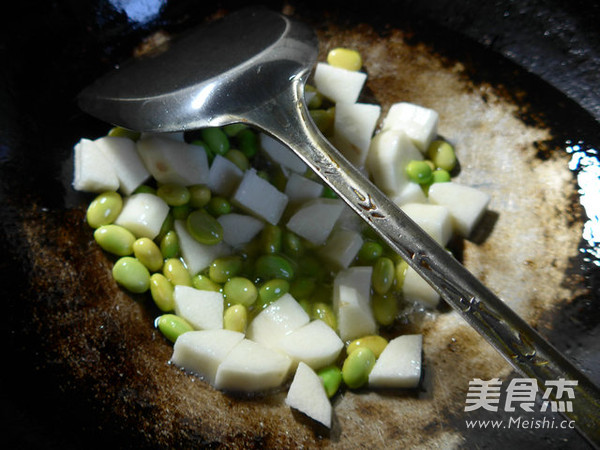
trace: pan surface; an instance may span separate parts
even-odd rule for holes
[[[391,392],[348,391],[334,398],[334,426],[328,433],[283,406],[284,393],[250,399],[223,395],[167,363],[172,348],[152,326],[156,312],[146,299],[125,294],[110,279],[111,260],[97,248],[83,219],[89,197],[71,190],[71,147],[81,137],[95,138],[107,132],[108,126],[82,114],[76,107],[75,96],[85,85],[142,47],[150,35],[157,42],[192,25],[242,5],[232,1],[200,6],[195,2],[78,2],[65,0],[42,5],[3,27],[0,131],[1,259],[5,313],[2,329],[7,357],[2,376],[2,435],[22,448],[93,448],[114,445],[120,448],[264,447],[405,448],[495,448],[526,445],[532,448],[590,448],[574,429],[507,429],[468,428],[465,420],[509,420],[520,414],[505,411],[464,413],[469,380],[499,378],[506,385],[515,375],[505,361],[445,305],[432,313],[408,310],[389,333],[424,332],[425,377],[419,390]],[[369,77],[363,101],[380,103],[385,110],[396,101],[411,101],[439,111],[441,135],[455,143],[462,169],[458,180],[490,192],[493,199],[478,236],[455,245],[467,267],[595,380],[600,383],[600,299],[598,226],[591,218],[599,187],[585,184],[598,178],[597,150],[600,133],[597,75],[586,72],[598,66],[598,33],[587,27],[597,8],[558,7],[546,30],[552,38],[569,33],[570,39],[548,44],[539,29],[548,9],[531,0],[517,10],[511,2],[496,2],[493,10],[466,2],[372,2],[368,5],[350,3],[266,2],[268,7],[291,14],[315,26],[320,39],[321,61],[330,48],[344,45],[361,51]],[[562,416],[537,409],[524,418],[562,422]],[[566,79],[565,61],[573,65],[573,80]],[[544,54],[535,43],[541,39],[549,50]],[[139,11],[126,6],[144,4]]]

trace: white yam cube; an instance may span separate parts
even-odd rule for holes
[[[250,169],[245,172],[243,177],[231,200],[231,202],[246,212],[266,221],[275,226],[279,221],[287,205],[288,201],[288,197],[267,181],[257,175],[255,169]]]
[[[323,191],[323,185],[318,182],[296,173],[292,173],[287,182],[284,192],[288,197],[290,204],[296,204],[320,197]]]
[[[445,206],[449,210],[454,230],[463,237],[469,237],[475,226],[480,220],[486,211],[490,201],[490,197],[487,193],[472,187],[453,182],[435,183],[429,187],[429,201],[432,203]]]
[[[199,290],[192,287],[181,285],[176,285],[173,294],[176,314],[186,320],[197,330],[223,329],[223,324],[224,300],[223,293],[212,291]]]
[[[344,203],[339,199],[319,198],[304,203],[294,214],[289,220],[286,225],[289,230],[306,239],[316,245],[324,244],[332,231],[344,208]]]
[[[159,197],[155,195],[147,193],[138,193],[125,198],[121,212],[114,223],[130,230],[136,237],[145,237],[153,239],[157,236],[169,211],[169,207],[166,202]]]
[[[439,117],[438,113],[434,110],[419,105],[403,102],[392,104],[383,122],[382,129],[386,130],[388,129],[397,130],[405,132],[421,152],[425,152],[431,142],[437,136],[437,128]]]
[[[372,176],[375,183],[382,191],[391,196],[398,195],[410,181],[406,172],[406,167],[411,160],[422,160],[423,156],[405,133],[397,130],[383,130],[372,139],[367,160],[367,167]]]
[[[151,176],[138,154],[135,142],[128,138],[111,136],[105,136],[95,140],[95,142],[110,162],[115,170],[120,185],[120,189],[124,194],[129,195],[146,180]]]
[[[354,103],[338,102],[335,107],[334,130],[333,138],[336,146],[340,151],[350,162],[359,167],[364,165],[367,157],[371,140],[381,112],[381,107],[377,105],[361,103]]]
[[[220,155],[216,155],[210,167],[208,179],[208,186],[211,191],[221,196],[229,197],[232,194],[239,184],[243,177],[244,173],[240,168],[231,161]]]
[[[232,250],[230,246],[225,242],[221,242],[215,245],[202,244],[192,237],[187,230],[185,222],[180,220],[176,220],[174,226],[179,242],[180,252],[190,274],[193,276],[208,267],[214,259],[231,254]]]
[[[257,392],[275,388],[281,385],[288,375],[292,360],[286,355],[260,344],[244,338],[229,352],[218,368],[215,378],[215,388],[229,391]]]
[[[402,292],[405,299],[409,302],[416,302],[428,308],[434,308],[438,305],[440,298],[438,292],[413,269],[409,266],[406,270],[402,288]]]
[[[402,206],[409,203],[428,203],[428,200],[420,184],[410,181],[405,184],[403,189],[395,196],[392,199],[395,204],[401,207]]]
[[[284,336],[305,325],[310,321],[309,316],[291,294],[285,294],[260,312],[249,325],[247,331],[247,337],[254,341],[273,348],[280,349],[281,345],[281,341]]]
[[[319,62],[316,67],[314,74],[314,80],[315,86],[320,93],[337,103],[338,102],[356,103],[367,78],[366,72],[352,71],[346,69],[333,66],[323,62]]]
[[[331,403],[328,398],[321,379],[307,364],[300,363],[294,377],[287,394],[285,401],[286,404],[329,428],[331,427],[332,408]]]
[[[363,239],[361,233],[355,230],[337,229],[332,232],[325,245],[320,249],[319,254],[325,259],[339,268],[348,268],[355,258],[363,244]]]
[[[218,367],[235,345],[245,338],[243,333],[222,329],[212,329],[186,332],[179,336],[174,344],[171,362],[177,366],[196,374],[212,385],[214,385],[216,373]]]
[[[173,183],[187,186],[199,184],[206,184],[208,180],[209,168],[207,155],[205,149],[201,146],[187,143],[157,135],[151,135],[137,140],[137,150],[146,167],[155,179],[160,183]]]
[[[370,387],[389,388],[413,388],[418,386],[421,377],[422,359],[422,335],[403,335],[391,340],[385,348],[377,360],[370,373],[368,383]]]
[[[368,266],[355,266],[338,273],[334,280],[333,302],[334,310],[336,314],[338,323],[338,329],[341,339],[345,341],[354,339],[363,336],[375,333],[377,326],[371,308],[370,288],[371,284],[372,267]]]
[[[260,220],[252,216],[235,213],[220,215],[217,220],[221,225],[223,229],[223,241],[233,247],[239,247],[251,241],[264,227],[264,223]]]
[[[73,188],[79,191],[92,192],[98,193],[108,191],[116,191],[119,187],[119,181],[115,171],[107,157],[103,154],[94,141],[83,138],[74,146],[74,169]]]
[[[410,218],[443,247],[447,244],[452,235],[452,223],[449,210],[444,206],[425,203],[410,203],[402,205],[401,208]]]
[[[307,169],[307,166],[302,159],[289,148],[279,141],[272,137],[262,132],[259,135],[259,141],[262,149],[272,161],[287,169],[297,173],[305,173]]]
[[[321,320],[314,320],[284,336],[281,340],[279,348],[290,357],[295,365],[301,362],[305,363],[313,369],[316,370],[332,363],[337,359],[344,345],[338,335],[331,327]]]

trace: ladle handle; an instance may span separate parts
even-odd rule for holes
[[[340,154],[319,131],[312,120],[304,103],[304,81],[300,78],[293,81],[292,89],[253,111],[249,118],[259,127],[288,146],[310,167],[417,272],[476,330],[520,373],[537,381],[540,392],[544,393],[548,388],[546,381],[563,379],[577,381],[574,391],[574,398],[561,398],[572,402],[572,411],[563,412],[592,444],[600,446],[600,390],[578,369],[502,301],[474,277],[469,271],[419,227],[396,205]]]

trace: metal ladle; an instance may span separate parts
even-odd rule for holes
[[[312,169],[414,269],[438,291],[442,298],[461,314],[463,318],[496,348],[517,371],[536,380],[543,393],[547,380],[577,380],[572,412],[564,412],[593,444],[600,444],[600,392],[588,378],[433,240],[337,151],[321,134],[311,119],[304,101],[304,85],[316,62],[318,47],[317,37],[311,28],[288,17],[263,9],[246,9],[200,27],[182,36],[162,52],[125,63],[84,90],[79,96],[80,108],[107,122],[134,130],[150,132],[170,132],[218,126],[239,122],[251,125],[269,134],[289,147]]]

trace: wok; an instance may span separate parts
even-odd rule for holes
[[[406,448],[424,446],[497,448],[512,445],[551,448],[586,448],[590,446],[573,429],[467,429],[465,419],[509,419],[511,413],[463,412],[469,379],[514,378],[506,362],[444,306],[431,315],[409,310],[390,333],[418,331],[425,333],[425,377],[419,391],[345,393],[335,399],[335,426],[327,433],[280,405],[283,394],[249,399],[223,395],[167,364],[171,348],[151,326],[155,312],[145,300],[122,293],[110,280],[110,260],[96,248],[83,219],[88,196],[71,191],[71,147],[81,137],[99,137],[108,127],[78,111],[74,97],[84,86],[138,49],[144,37],[171,34],[240,6],[241,2],[218,2],[205,7],[195,2],[168,2],[156,17],[143,17],[130,8],[127,15],[106,1],[78,2],[64,0],[3,17],[0,167],[2,269],[6,310],[2,328],[7,358],[2,374],[3,434],[6,440],[27,448],[136,447],[371,447]],[[454,244],[466,265],[544,335],[599,383],[598,243],[589,237],[594,224],[588,219],[598,187],[584,185],[598,146],[600,103],[598,96],[598,8],[589,2],[552,3],[530,1],[479,6],[474,2],[374,2],[367,4],[347,2],[263,2],[274,10],[284,10],[313,25],[320,36],[322,57],[334,45],[356,46],[363,54],[370,77],[365,99],[387,107],[396,100],[413,101],[440,111],[440,133],[457,143],[464,181],[490,190],[494,199],[479,236]],[[554,413],[528,413],[527,418],[563,419]],[[153,2],[143,2],[147,13]]]

